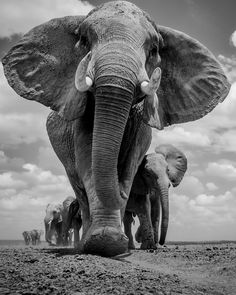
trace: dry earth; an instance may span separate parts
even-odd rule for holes
[[[41,246],[31,247],[16,246],[12,247],[1,246],[0,251],[0,295],[11,294],[68,294],[72,295],[99,294],[156,294],[160,295],[175,294],[212,294],[216,295],[223,294],[236,294],[236,243],[204,244],[194,245],[171,245],[151,252],[138,250],[113,258],[106,258],[89,255],[79,255],[71,248],[56,248]]]

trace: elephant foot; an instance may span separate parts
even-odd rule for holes
[[[134,245],[133,241],[130,241],[129,239],[128,248],[130,250],[134,250],[135,249],[135,245]]]
[[[84,246],[84,252],[88,254],[94,254],[103,256],[108,257],[115,256],[123,253],[127,251],[128,245],[128,239],[124,233],[119,229],[114,228],[112,227],[107,226],[93,230],[91,234],[85,239]]]
[[[143,241],[140,248],[142,250],[152,249],[155,250],[157,249],[156,243],[155,245],[154,241],[153,241],[145,240],[147,241]]]

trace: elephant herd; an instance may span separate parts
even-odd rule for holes
[[[163,146],[157,147],[155,154],[146,155],[152,140],[152,128],[161,129],[171,125],[200,119],[214,109],[216,105],[225,99],[230,89],[230,85],[220,64],[209,50],[198,41],[179,31],[155,23],[147,13],[128,1],[109,1],[93,9],[88,15],[69,16],[51,20],[32,29],[6,54],[2,61],[5,75],[10,86],[21,96],[26,99],[36,101],[52,109],[48,117],[46,126],[49,139],[56,154],[63,165],[74,192],[80,209],[83,229],[81,239],[78,246],[82,252],[106,256],[113,256],[123,253],[134,246],[131,228],[134,214],[138,216],[140,224],[136,237],[143,249],[154,247],[158,241],[158,227],[160,219],[160,245],[165,242],[169,216],[168,201],[168,187],[178,185],[184,175],[187,165],[186,158],[178,150],[168,155],[173,147]],[[55,226],[62,227],[51,218],[47,217],[49,221],[47,239],[51,238],[50,230]],[[57,235],[58,243],[63,243],[67,238]],[[126,235],[122,228],[123,220]],[[159,170],[165,171],[159,176]],[[54,215],[58,216],[56,208]]]
[[[81,213],[78,202],[77,203],[76,198],[69,196],[64,200],[62,204],[48,204],[46,208],[46,215],[44,219],[45,231],[45,240],[51,245],[57,245],[70,246],[72,243],[72,236],[74,233],[74,245],[77,249],[80,238],[80,234],[79,232],[81,228],[82,224]]]
[[[168,227],[169,213],[169,186],[176,187],[181,181],[187,169],[187,159],[181,151],[172,145],[167,145],[156,146],[155,153],[149,154],[145,156],[135,176],[128,202],[126,208],[123,221],[125,233],[129,240],[128,249],[135,249],[132,232],[132,223],[135,221],[133,217],[137,215],[140,224],[135,237],[137,242],[141,244],[141,249],[156,249],[158,243],[164,245]],[[72,235],[74,231],[74,244],[75,248],[79,248],[80,236],[79,232],[82,226],[81,210],[77,199],[70,196],[65,199],[62,204],[48,204],[46,208],[46,215],[44,219],[45,229],[45,239],[51,245],[62,245],[67,246],[72,244]],[[159,238],[159,226],[161,231]]]
[[[31,243],[33,244],[31,245],[36,245],[40,244],[41,240],[40,241],[41,237],[42,233],[43,235],[43,231],[41,230],[34,229],[30,231],[25,231],[22,233],[24,240],[25,244],[28,245]]]

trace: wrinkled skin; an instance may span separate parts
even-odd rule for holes
[[[29,245],[31,240],[30,231],[25,231],[22,233],[25,243],[25,245]]]
[[[48,134],[54,150],[64,166],[81,208],[83,225],[83,233],[79,248],[84,252],[107,256],[121,254],[127,250],[128,240],[121,228],[121,222],[135,174],[151,142],[151,127],[162,129],[166,126],[198,119],[210,112],[219,102],[223,101],[229,90],[229,84],[219,64],[209,51],[197,41],[182,33],[155,24],[150,17],[136,6],[126,1],[106,2],[92,11],[86,16],[73,16],[53,20],[31,30],[3,59],[4,71],[9,83],[19,95],[27,99],[35,100],[51,108],[54,112],[49,117],[47,123]]]
[[[124,224],[125,232],[129,239],[129,249],[135,249],[131,228],[133,220],[133,215],[137,215],[140,221],[140,225],[135,236],[137,242],[141,243],[141,249],[156,249],[156,245],[159,241],[160,245],[164,245],[168,227],[169,213],[169,188],[171,185],[175,187],[179,185],[187,169],[187,159],[183,153],[172,145],[162,145],[155,148],[155,153],[146,155],[141,164],[135,177],[126,209],[124,219]],[[161,230],[160,241],[159,239],[159,223]],[[162,213],[161,224],[160,221],[160,209]]]

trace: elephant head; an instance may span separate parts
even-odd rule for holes
[[[46,208],[46,215],[44,219],[45,229],[45,240],[50,244],[54,244],[53,238],[55,241],[56,239],[56,244],[61,244],[62,242],[62,216],[63,206],[60,204],[48,204]]]
[[[55,111],[66,121],[80,121],[77,131],[80,135],[91,134],[91,141],[87,145],[87,156],[92,173],[90,181],[94,186],[93,191],[86,189],[91,200],[97,199],[98,209],[93,209],[99,214],[99,234],[106,232],[109,240],[115,231],[110,223],[112,213],[125,207],[136,170],[146,152],[148,147],[140,148],[143,144],[149,145],[151,140],[150,129],[146,129],[149,138],[137,143],[128,151],[127,147],[130,137],[134,138],[143,124],[132,119],[135,112],[139,113],[142,122],[152,127],[161,129],[169,125],[198,119],[210,112],[219,102],[223,101],[229,90],[229,84],[219,64],[209,51],[197,41],[182,33],[169,28],[156,25],[147,14],[133,4],[126,1],[112,1],[95,8],[86,16],[71,16],[52,20],[36,27],[26,34],[20,42],[13,47],[3,59],[4,71],[9,83],[19,95],[27,99],[39,102]],[[116,237],[103,255],[110,255],[125,251],[124,241],[117,242]],[[100,235],[96,232],[93,236],[96,254],[103,247],[102,238],[94,239]],[[134,161],[127,169],[127,158],[130,162],[133,156]],[[109,231],[103,231],[104,223],[110,227]],[[126,159],[122,158],[122,151],[126,151]],[[124,136],[127,129],[132,136]],[[82,163],[76,163],[77,169]],[[91,246],[86,250],[91,253]]]

